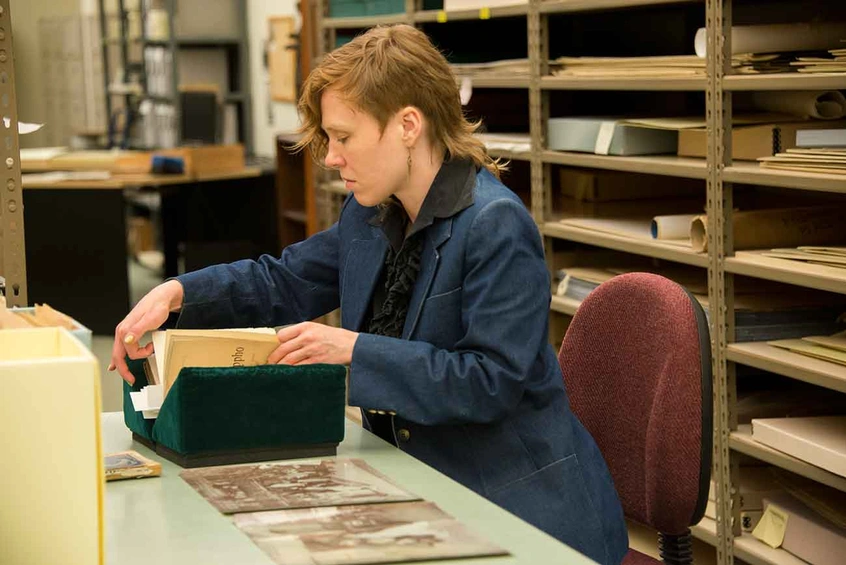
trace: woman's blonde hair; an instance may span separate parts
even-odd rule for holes
[[[308,148],[320,163],[327,153],[328,137],[322,128],[321,99],[323,92],[331,87],[336,89],[355,106],[373,116],[384,130],[390,118],[398,111],[407,106],[417,107],[427,119],[429,137],[436,146],[445,149],[449,158],[468,158],[478,166],[484,166],[498,177],[504,165],[487,154],[484,144],[473,135],[480,125],[467,120],[463,113],[457,82],[445,58],[433,45],[423,32],[407,24],[374,27],[343,46],[327,54],[305,80],[298,105],[302,120],[300,131],[302,138],[296,146],[297,150]]]

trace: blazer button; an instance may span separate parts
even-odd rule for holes
[[[369,409],[368,408],[367,413],[371,414],[375,414],[378,412],[374,409]]]
[[[410,433],[409,430],[403,428],[403,429],[398,430],[398,436],[401,441],[405,442],[409,441],[410,437]]]

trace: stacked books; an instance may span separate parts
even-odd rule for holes
[[[830,336],[821,335],[807,336],[800,339],[786,339],[767,342],[773,346],[788,350],[794,353],[834,363],[842,366],[846,366],[846,332],[840,332]]]

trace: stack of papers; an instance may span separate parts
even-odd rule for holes
[[[842,332],[829,336],[812,336],[795,339],[771,341],[768,344],[779,348],[788,350],[794,353],[826,361],[840,365],[846,366],[846,332]]]
[[[509,78],[522,77],[528,77],[530,73],[529,59],[510,59],[480,63],[470,63],[452,64],[451,66],[455,74],[460,77],[467,76],[497,76],[501,75]]]
[[[531,140],[529,134],[482,133],[477,133],[476,137],[484,143],[486,148],[491,151],[531,152]]]
[[[760,166],[766,168],[804,172],[824,173],[846,175],[846,149],[820,148],[813,149],[795,148],[773,156],[759,158]]]
[[[794,248],[778,248],[762,253],[763,256],[798,261],[802,261],[811,264],[815,264],[837,268],[846,269],[846,247],[831,247],[802,246]]]
[[[846,71],[846,49],[830,49],[827,56],[800,56],[790,64],[800,72],[805,73],[815,73],[842,72]]]
[[[694,55],[672,55],[666,56],[632,57],[559,57],[550,63],[555,70],[551,73],[555,76],[574,77],[592,77],[596,78],[609,77],[705,77],[707,72],[707,62],[705,58]],[[789,68],[788,60],[777,64],[781,56],[777,54],[739,54],[732,57],[732,66],[739,72],[778,72]]]

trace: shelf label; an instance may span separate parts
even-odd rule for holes
[[[439,23],[446,23],[448,19],[447,14],[445,11],[442,10],[437,12],[436,21]]]
[[[483,20],[487,20],[491,18],[491,12],[489,7],[484,7],[480,9],[479,14],[479,18]]]

